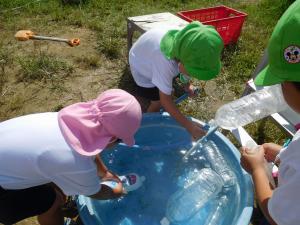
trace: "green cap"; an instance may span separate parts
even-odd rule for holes
[[[197,21],[193,21],[195,22],[190,23],[185,27],[181,30],[171,30],[166,33],[162,39],[160,43],[160,48],[164,55],[169,59],[177,59],[183,64],[185,69],[189,75],[196,78],[200,80],[207,80],[211,79],[215,77],[219,74],[221,67],[221,62],[220,60],[223,47],[223,43],[222,39],[218,33],[213,26],[204,25]]]
[[[261,71],[255,79],[254,83],[257,85],[263,85],[267,86],[281,83],[285,81],[291,81],[300,82],[300,0],[296,0],[286,11],[282,16],[275,27],[273,32],[269,41],[268,47],[269,63],[265,69]]]

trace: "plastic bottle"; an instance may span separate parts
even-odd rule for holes
[[[258,120],[277,112],[284,111],[287,107],[287,105],[282,94],[282,90],[280,85],[273,85],[252,93],[248,95],[224,105],[219,108],[216,113],[214,121],[209,122],[225,129],[231,130]]]
[[[128,218],[126,216],[120,223],[119,225],[133,225],[132,221]]]
[[[234,220],[235,222],[235,217],[238,216],[236,212],[236,206],[240,203],[237,203],[241,200],[239,199],[241,194],[239,194],[240,192],[236,185],[235,187],[223,188],[222,192],[221,192],[215,200],[216,203],[214,208],[213,209],[209,211],[208,215],[206,217],[206,221],[202,224],[205,225],[215,225],[232,224]]]
[[[169,199],[167,203],[166,216],[170,222],[175,224],[187,221],[193,217],[199,210],[206,203],[217,195],[221,191],[223,184],[222,178],[216,173],[212,170],[208,168],[203,168],[205,169],[201,169],[193,181],[183,188],[174,193]]]
[[[130,174],[119,176],[120,181],[121,180],[123,187],[126,191],[127,192],[136,190],[142,186],[144,181],[145,181],[145,177],[144,176],[140,176],[134,173],[130,173]],[[107,180],[100,183],[108,186],[113,189],[117,187],[118,182],[115,180]]]
[[[217,146],[213,141],[210,140],[205,143],[202,146],[201,153],[202,151],[203,155],[207,160],[210,164],[210,167],[218,174],[222,177],[225,186],[227,187],[232,186],[236,184],[236,176],[228,164],[228,163]]]
[[[127,192],[136,190],[142,186],[144,181],[145,181],[145,177],[144,176],[140,176],[134,173],[131,173],[123,176],[119,176],[120,180],[122,181],[123,187]]]
[[[207,140],[210,135],[214,134],[214,133],[218,128],[218,126],[214,126],[206,125],[203,127],[205,131],[206,129],[207,131],[206,135],[200,138],[185,154],[183,158],[183,160],[187,162],[188,159],[190,155],[194,154],[197,148],[202,148],[202,147]]]
[[[224,223],[221,223],[225,220],[226,216],[226,209],[228,209],[230,200],[225,194],[218,199],[218,203],[215,209],[210,212],[210,215],[208,215],[207,220],[205,223],[205,225],[220,225]]]

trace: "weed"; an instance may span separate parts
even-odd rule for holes
[[[7,66],[12,63],[12,59],[10,55],[11,55],[10,51],[6,48],[4,47],[2,43],[0,43],[0,94],[2,94],[3,88],[4,85],[7,80],[7,76],[6,69]]]
[[[63,108],[64,108],[64,106],[60,104],[56,106],[55,106],[53,110],[54,112],[58,112],[59,111]]]
[[[99,19],[93,19],[89,21],[88,22],[88,27],[93,30],[95,31],[102,32],[103,32],[105,25],[101,22],[99,22]]]
[[[85,69],[90,68],[96,68],[100,66],[101,65],[99,56],[93,55],[90,56],[82,57],[76,59],[76,63],[80,65],[78,66],[85,68]]]
[[[21,58],[20,57],[18,61],[21,67],[21,69],[20,74],[18,82],[42,81],[46,82],[49,81],[53,82],[58,81],[62,81],[62,79],[69,75],[73,71],[73,67],[58,59],[49,55],[47,55],[44,53],[39,53],[41,54],[37,57]]]
[[[110,59],[117,59],[120,55],[120,49],[122,46],[121,41],[117,38],[112,37],[108,38],[103,38],[99,37],[97,43],[97,49],[107,57]]]

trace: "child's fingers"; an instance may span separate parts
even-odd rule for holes
[[[243,155],[246,153],[246,152],[248,148],[244,146],[242,146],[239,150],[242,156]]]

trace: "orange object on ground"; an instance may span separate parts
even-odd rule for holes
[[[15,38],[20,41],[26,41],[30,39],[41,40],[47,40],[60,42],[64,42],[68,44],[68,45],[72,47],[77,46],[80,44],[80,39],[76,38],[72,39],[66,39],[53,37],[49,37],[43,36],[35,35],[35,33],[29,30],[20,30],[15,34]]]

